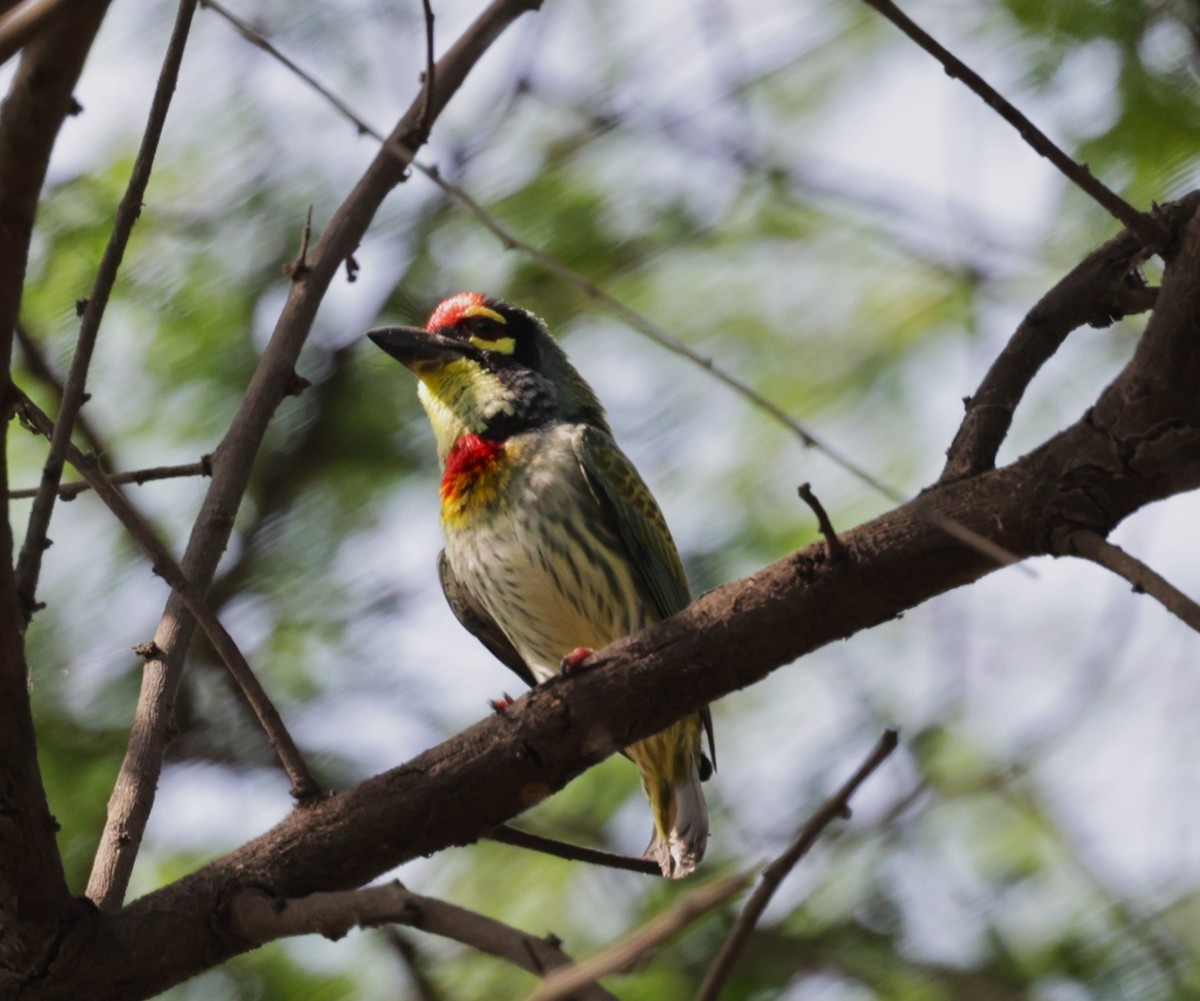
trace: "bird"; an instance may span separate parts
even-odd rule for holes
[[[440,494],[445,546],[438,558],[439,582],[458,621],[530,687],[579,665],[592,651],[681,611],[692,599],[683,565],[660,508],[632,463],[617,445],[600,401],[541,320],[528,310],[478,292],[464,292],[442,300],[423,327],[388,326],[368,331],[366,337],[418,377],[418,395],[432,427],[442,473]],[[708,707],[623,750],[638,768],[655,827],[645,857],[656,861],[665,877],[681,878],[692,873],[706,852],[710,820],[701,784],[715,770],[716,752]]]

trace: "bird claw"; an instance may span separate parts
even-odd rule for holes
[[[503,715],[505,710],[515,703],[515,699],[505,691],[500,699],[496,699],[488,700],[490,706],[495,713]]]
[[[560,663],[560,669],[563,674],[568,673],[576,669],[588,658],[595,652],[592,648],[582,647],[578,647],[563,657]]]

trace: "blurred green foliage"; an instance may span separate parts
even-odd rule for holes
[[[935,475],[967,394],[1023,311],[1114,224],[1041,166],[1040,191],[1006,190],[1013,217],[996,212],[978,177],[936,168],[973,145],[1024,154],[980,104],[967,125],[945,108],[955,85],[870,12],[842,2],[546,7],[480,67],[438,127],[428,156],[507,227],[728,368],[896,488],[913,493]],[[1134,716],[1125,655],[1103,630],[1111,617],[1167,672],[1185,641],[1044,570],[1040,589],[953,596],[716,706],[721,768],[713,783],[712,875],[758,863],[780,850],[821,797],[842,780],[885,722],[905,727],[905,751],[864,790],[858,817],[827,837],[784,888],[729,984],[726,1001],[1181,998],[1198,995],[1194,789],[1154,797],[1142,820],[1179,831],[1146,847],[1114,828],[1108,798],[1143,804],[1129,789],[1176,790],[1169,742],[1128,773],[1102,779],[1080,762],[1114,730],[1127,743],[1163,738],[1200,697],[1174,674],[1172,704]],[[811,542],[816,530],[794,487],[811,479],[839,527],[870,517],[891,504],[686,363],[626,331],[579,291],[500,242],[418,176],[391,198],[356,258],[362,273],[334,287],[297,369],[313,386],[280,406],[212,596],[325,780],[344,785],[398,763],[476,719],[511,680],[449,619],[436,588],[436,474],[433,448],[407,374],[358,339],[376,321],[418,321],[443,294],[482,286],[545,316],[609,405],[619,436],[658,493],[699,591]],[[202,13],[151,189],[99,342],[86,412],[113,470],[194,460],[218,446],[279,312],[309,204],[318,230],[352,186],[373,148],[313,95],[210,13]],[[913,14],[966,58],[980,58],[1046,129],[1138,206],[1194,186],[1200,148],[1194,5],[1008,1],[998,6],[913,5]],[[82,890],[136,698],[140,661],[126,650],[151,636],[165,591],[98,504],[87,495],[58,509],[29,650],[41,760],[72,885]],[[67,145],[42,205],[22,320],[45,363],[61,375],[128,170],[139,123],[104,78],[118,63],[148,89],[162,37],[117,6],[80,97],[99,124]],[[257,833],[288,808],[265,742],[204,644],[196,642],[179,706],[180,732],[138,876],[144,890]],[[405,882],[588,953],[665,907],[683,888],[484,843],[404,867]],[[342,14],[270,2],[254,15],[279,45],[384,124],[414,92],[424,39],[418,10],[355,2]],[[170,998],[421,998],[393,944],[371,931],[313,957],[304,941],[274,945],[168,993]],[[636,854],[649,830],[633,769],[613,758],[521,819],[541,833]],[[1087,345],[1043,377],[1013,438],[1034,443],[1078,414],[1131,344],[1137,322],[1079,336]],[[731,921],[713,916],[608,984],[625,1001],[692,997]],[[413,939],[437,998],[520,998],[534,981],[511,966],[444,942]],[[206,484],[171,480],[131,490],[180,551]],[[35,484],[43,452],[32,437],[12,436],[13,479]],[[881,109],[899,128],[865,169],[866,119]],[[945,129],[946,149],[929,153],[903,138],[923,120]],[[475,9],[457,2],[438,9],[439,47]],[[17,381],[48,402],[55,391],[20,357]],[[18,534],[28,506],[13,505]]]

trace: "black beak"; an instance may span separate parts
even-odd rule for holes
[[[385,327],[370,330],[365,335],[392,357],[409,367],[423,363],[443,363],[462,356],[467,349],[467,345],[439,334],[413,327]]]

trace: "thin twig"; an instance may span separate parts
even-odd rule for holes
[[[82,0],[24,0],[0,16],[0,64],[4,63],[14,55],[59,14],[78,4]]]
[[[431,102],[436,80],[436,64],[434,56],[434,25],[435,19],[430,0],[422,0],[425,30],[426,56],[426,66],[423,78],[423,90],[421,114],[418,125],[420,138],[423,143],[428,137],[431,124],[430,114],[432,106]]]
[[[103,315],[136,220],[140,214],[153,163],[178,76],[197,0],[181,0],[154,94],[144,133],[128,184],[117,209],[113,227],[84,310],[74,354],[63,393],[39,490],[31,510],[27,532],[17,563],[16,584],[28,617],[32,615],[48,529],[76,416],[86,399],[85,386],[89,367]]]
[[[141,485],[148,482],[178,478],[197,477],[206,477],[211,475],[211,461],[206,457],[197,462],[148,468],[118,473],[108,474],[107,479],[114,485]],[[93,488],[86,480],[59,484],[58,497],[66,502]],[[37,493],[37,488],[23,488],[10,491],[7,496],[10,500],[34,498]]]
[[[715,910],[744,889],[750,881],[750,875],[739,875],[715,880],[676,899],[670,908],[653,917],[642,926],[588,959],[549,974],[527,1001],[560,1001],[603,976],[626,969],[638,959],[691,924]]]
[[[466,908],[408,891],[398,880],[387,884],[357,890],[317,893],[301,898],[281,901],[260,890],[244,890],[235,897],[229,907],[231,933],[260,945],[286,937],[316,933],[337,940],[356,927],[372,927],[389,923],[410,925],[425,932],[450,939],[508,961],[540,977],[550,970],[572,970],[572,962],[552,935],[541,939]],[[576,996],[582,1001],[615,1001],[612,995],[597,985],[585,985]]]
[[[1148,594],[1194,630],[1200,632],[1200,604],[1190,598],[1145,564],[1095,532],[1088,530],[1076,530],[1066,539],[1065,552],[1091,561],[1126,579],[1132,585],[1135,592]]]
[[[759,884],[723,942],[695,1001],[717,1001],[755,926],[781,883],[834,819],[846,815],[849,800],[865,780],[891,755],[898,745],[897,730],[887,729],[868,756],[854,773],[810,818],[788,849],[764,870]]]
[[[572,861],[578,861],[620,870],[656,876],[662,876],[659,864],[652,860],[627,856],[598,849],[575,845],[549,838],[506,825],[501,825],[488,834],[486,838],[495,842],[536,851]]]
[[[278,712],[235,642],[205,600],[188,579],[157,534],[100,468],[94,456],[87,455],[69,442],[66,457],[113,513],[152,562],[155,573],[160,576],[179,594],[250,703],[256,715],[292,784],[292,794],[299,801],[308,800],[319,794],[320,789]],[[23,393],[14,387],[24,416],[37,431],[48,438],[53,434],[54,423]]]
[[[23,323],[18,323],[14,331],[15,339],[21,350],[24,365],[34,377],[53,392],[56,406],[60,405],[65,383],[51,364],[40,344]],[[93,426],[85,413],[81,411],[76,418],[76,430],[86,443],[87,447],[104,461],[108,458],[108,449]]]
[[[890,0],[863,0],[895,25],[905,34],[940,62],[948,76],[958,79],[1017,130],[1022,137],[1038,154],[1047,159],[1065,176],[1125,226],[1137,233],[1147,247],[1160,247],[1169,236],[1169,232],[1153,217],[1140,212],[1114,192],[1092,174],[1086,165],[1076,162],[1054,143],[1023,114],[973,70],[940,44],[905,14]]]
[[[811,489],[811,485],[805,482],[798,489],[798,494],[808,505],[812,510],[817,518],[819,528],[826,542],[827,554],[827,561],[832,564],[837,561],[845,555],[845,548],[838,537],[826,511]]]
[[[419,95],[398,121],[385,149],[380,151],[329,220],[308,256],[305,280],[291,283],[283,308],[226,435],[213,454],[213,474],[180,566],[198,593],[205,593],[227,548],[237,511],[249,485],[258,451],[282,399],[295,382],[295,367],[328,286],[360,243],[383,200],[408,176],[408,158],[421,108]],[[162,653],[153,670],[144,671],[134,725],[112,794],[86,894],[106,910],[120,907],[144,836],[164,758],[172,733],[172,707],[182,676],[184,658],[196,624],[180,594],[171,593],[153,640]],[[439,60],[431,113],[438,116],[485,52],[516,19],[540,6],[541,0],[492,0]]]

